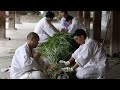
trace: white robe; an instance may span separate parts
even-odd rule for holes
[[[104,49],[103,50],[102,45],[92,39],[90,39],[86,38],[85,43],[85,44],[80,45],[80,46],[72,55],[72,56],[75,60],[75,62],[81,67],[79,67],[75,70],[77,71],[76,75],[79,79],[84,78],[92,78],[94,79],[101,78],[103,74],[104,76],[106,72],[106,68],[108,68],[106,64],[107,60],[107,59]]]
[[[46,17],[42,18],[36,25],[34,31],[36,33],[39,35],[40,41],[38,42],[42,42],[40,43],[45,42],[46,42],[48,38],[53,36],[56,32],[55,33],[56,28],[49,22],[46,20]]]
[[[69,25],[67,29],[68,29],[68,33],[73,34],[75,34],[73,33],[77,30],[75,29],[80,29],[80,24],[79,24],[77,19],[76,18],[75,16],[72,20],[72,24]]]
[[[13,79],[35,79],[35,78],[39,79],[43,79],[44,77],[44,76],[41,70],[46,70],[46,62],[45,64],[43,60],[41,60],[39,61],[40,65],[31,57],[31,54],[28,46],[26,42],[25,44],[21,46],[16,50],[12,60],[10,72],[10,78]],[[31,75],[29,78],[30,73]]]
[[[61,22],[61,27],[65,29],[67,29],[68,25],[66,21],[66,19],[67,18],[63,17],[62,16],[61,20],[60,24]]]

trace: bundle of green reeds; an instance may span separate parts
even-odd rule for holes
[[[57,33],[52,37],[49,38],[47,42],[43,43],[38,46],[38,49],[42,56],[44,56],[49,62],[51,67],[48,69],[48,74],[52,79],[54,78],[56,77],[54,77],[58,70],[59,71],[61,68],[63,66],[58,63],[59,61],[60,60],[65,60],[65,61],[69,60],[69,59],[74,51],[75,50],[73,44],[74,46],[75,41],[74,41],[72,36],[69,34],[65,32],[60,32],[58,33]]]

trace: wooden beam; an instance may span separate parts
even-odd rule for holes
[[[90,22],[93,22],[93,18],[90,17]]]
[[[18,24],[22,24],[21,21],[21,13],[20,15],[19,11],[15,11],[15,23]]]
[[[0,11],[0,38],[6,38],[6,34],[5,25],[6,20],[5,19],[5,11]]]
[[[85,11],[85,12],[84,16],[85,14],[84,19],[85,25],[88,30],[90,30],[90,11]]]
[[[94,11],[93,22],[93,38],[98,41],[100,42],[101,34],[101,19],[102,11]]]
[[[79,23],[82,24],[83,24],[83,18],[84,20],[83,15],[83,11],[77,11],[77,18]]]
[[[118,11],[112,11],[111,14],[111,30],[110,28],[111,32],[110,35],[111,33],[110,46],[110,56],[113,56],[115,54],[119,54],[120,52],[120,39],[119,41],[120,37],[120,12]]]
[[[8,29],[11,30],[17,30],[15,27],[15,11],[9,11],[9,25]]]
[[[85,11],[84,14],[84,23],[87,30],[86,30],[88,34],[88,38],[89,37],[90,27],[90,11]]]

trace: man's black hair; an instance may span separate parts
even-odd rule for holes
[[[55,14],[53,12],[49,11],[46,13],[46,17],[49,18],[54,18],[55,16]]]
[[[61,11],[61,13],[69,14],[68,13],[67,11]]]
[[[38,34],[34,32],[30,32],[27,36],[27,40],[32,39],[32,38],[39,39],[39,38]]]
[[[74,36],[79,36],[83,35],[85,38],[86,40],[87,35],[84,29],[77,29],[73,35]]]
[[[66,17],[66,21],[72,20],[73,18],[73,17],[69,15],[69,16]]]

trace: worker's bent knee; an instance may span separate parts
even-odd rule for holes
[[[29,79],[29,74],[31,73],[28,72],[24,74],[17,79]]]
[[[79,74],[81,73],[76,73],[76,77],[79,79],[98,79],[100,75],[96,73],[97,74],[81,74],[83,73]]]
[[[83,75],[82,75],[78,73],[76,73],[76,77],[79,79],[83,79]]]
[[[98,71],[93,71],[81,70],[82,71],[78,71],[76,74],[76,77],[79,79],[97,79],[100,75]]]
[[[33,71],[31,75],[32,78],[35,79],[45,79],[45,78],[44,74],[40,71]]]
[[[90,79],[90,76],[92,75],[85,75],[78,73],[76,73],[76,77],[79,79]]]

